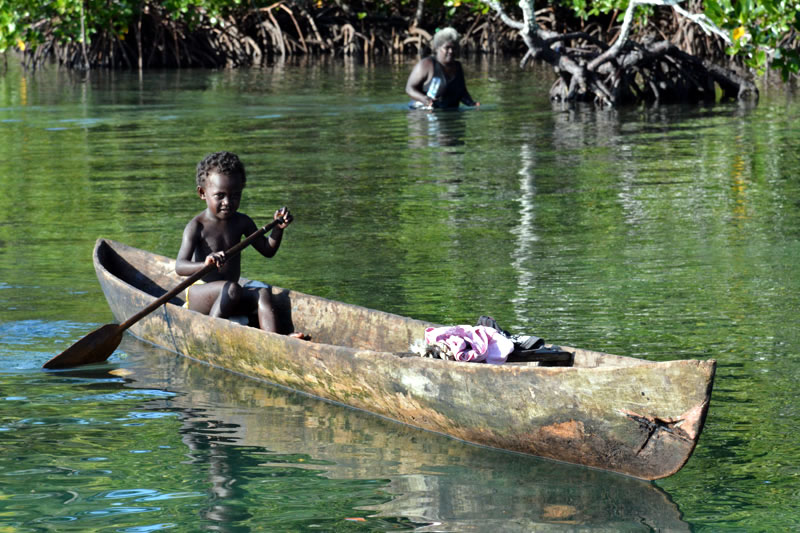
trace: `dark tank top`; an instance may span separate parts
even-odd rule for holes
[[[436,97],[435,108],[457,108],[466,93],[466,87],[463,72],[460,68],[454,78],[448,80],[443,67],[433,56],[431,56],[434,66],[434,76],[427,82],[423,86],[423,90],[426,94],[434,78],[439,78],[440,82]]]

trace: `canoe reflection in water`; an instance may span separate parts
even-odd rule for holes
[[[389,480],[375,490],[388,493],[386,503],[367,507],[371,517],[404,517],[418,526],[418,531],[460,531],[473,530],[532,531],[542,527],[598,527],[610,530],[643,531],[690,531],[668,494],[653,484],[625,476],[517,454],[477,447],[449,438],[378,418],[363,412],[271,386],[183,358],[126,336],[121,349],[130,355],[125,362],[130,387],[167,388],[180,394],[147,403],[147,409],[164,408],[181,414],[185,442],[191,449],[197,440],[207,447],[209,430],[216,434],[215,464],[212,469],[216,512],[221,519],[226,513],[226,499],[236,497],[226,487],[244,488],[249,484],[261,484],[272,468],[309,468],[328,478],[343,480]],[[237,446],[259,451],[263,472],[237,466],[237,460],[224,464]],[[303,463],[286,464],[286,457],[309,456]]]
[[[466,125],[465,114],[470,111],[454,109],[455,110],[411,110],[407,112],[408,126],[408,142],[411,149],[455,146],[461,146],[465,144]]]

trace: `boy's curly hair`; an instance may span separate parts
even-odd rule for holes
[[[241,181],[243,188],[246,184],[246,175],[244,165],[236,154],[225,151],[221,151],[207,155],[202,161],[197,164],[196,179],[197,187],[204,187],[207,177],[212,173],[216,172],[220,174],[232,177],[238,177]]]

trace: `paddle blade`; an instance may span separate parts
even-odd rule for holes
[[[116,324],[107,324],[88,334],[60,354],[52,358],[42,366],[47,369],[61,369],[105,361],[119,345],[124,331]]]

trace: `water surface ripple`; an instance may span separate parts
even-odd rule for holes
[[[0,79],[0,405],[0,529],[20,531],[278,531],[323,530],[518,531],[545,530],[666,531],[782,531],[798,529],[798,413],[800,262],[800,130],[797,101],[767,90],[757,106],[672,107],[601,110],[552,106],[546,98],[552,74],[545,70],[520,71],[513,61],[466,61],[469,90],[484,104],[480,110],[432,114],[406,111],[402,88],[411,63],[359,65],[333,61],[219,72],[92,73],[85,79],[53,68],[25,74],[12,65]],[[719,364],[708,422],[695,454],[680,473],[655,483],[479,448],[204,367],[128,338],[107,364],[79,370],[42,372],[42,363],[112,317],[94,276],[90,255],[96,238],[105,237],[174,257],[184,224],[204,206],[195,193],[194,167],[205,154],[222,148],[240,153],[249,174],[241,209],[263,223],[283,204],[297,216],[274,260],[244,254],[247,276],[344,301],[443,323],[470,323],[488,313],[509,331],[533,333],[555,342],[655,360],[716,358]]]

